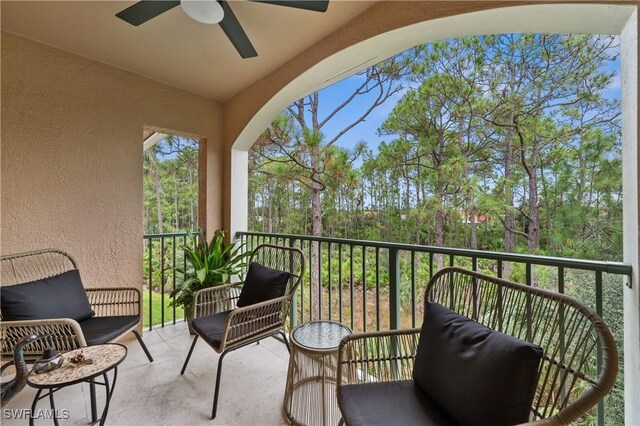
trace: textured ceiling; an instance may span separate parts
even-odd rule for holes
[[[242,0],[230,2],[232,8],[258,53],[258,58],[241,59],[219,26],[202,24],[189,18],[179,6],[136,28],[115,17],[116,13],[134,3],[133,1],[2,1],[1,3],[2,30],[53,46],[161,81],[219,101],[223,101],[288,61],[297,54],[333,32],[372,5],[370,1],[331,1],[327,13],[320,13]]]

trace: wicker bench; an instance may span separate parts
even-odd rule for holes
[[[560,425],[574,422],[586,415],[604,398],[615,382],[618,364],[618,355],[614,339],[602,319],[592,310],[572,297],[457,268],[446,268],[433,276],[426,288],[425,311],[435,302],[440,310],[446,308],[464,321],[478,327],[489,327],[488,333],[513,336],[526,345],[536,346],[542,355],[532,369],[530,394],[534,396],[530,408],[524,404],[524,417],[532,424]],[[431,340],[421,336],[421,329],[412,329],[353,334],[344,338],[339,347],[337,396],[344,422],[349,425],[364,424],[370,425],[391,423],[414,424],[423,423],[426,416],[435,419],[431,424],[460,424],[459,414],[468,408],[469,400],[457,405],[455,414],[442,409],[440,395],[424,394],[416,381],[416,356],[421,338],[426,341]],[[464,377],[450,386],[461,390],[480,380],[479,376]],[[492,391],[491,386],[501,386],[492,376],[485,383],[489,395]],[[597,351],[601,351],[601,362],[597,362]],[[420,369],[428,369],[430,364],[421,364]]]
[[[132,331],[151,363],[153,359],[136,329],[139,324],[141,316],[141,294],[138,288],[87,288],[86,293],[91,310],[96,314],[84,321],[79,321],[69,318],[50,318],[23,320],[8,320],[0,315],[2,321],[0,325],[1,351],[3,357],[12,355],[14,346],[22,337],[35,334],[45,336],[25,347],[25,356],[33,358],[41,355],[45,348],[54,347],[62,353],[90,345],[102,344],[112,341]],[[64,251],[55,249],[44,250],[7,255],[0,257],[1,284],[3,287],[34,282],[52,278],[77,269],[77,265],[74,259]]]

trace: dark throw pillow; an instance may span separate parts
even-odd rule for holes
[[[436,303],[428,303],[426,309],[415,361],[413,376],[417,386],[431,398],[460,425],[490,425],[495,426],[519,424],[528,421],[535,390],[539,365],[543,352],[539,346],[490,329],[485,326],[451,311]]]
[[[283,296],[286,290],[286,286],[290,276],[288,272],[272,269],[255,262],[252,262],[249,266],[248,272],[237,303],[238,308],[266,301],[275,298]]]
[[[81,281],[79,271],[75,269],[53,277],[27,283],[0,287],[2,318],[7,321],[64,318],[70,318],[79,322],[87,319],[95,315],[91,308],[86,292]]]

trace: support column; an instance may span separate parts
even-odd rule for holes
[[[638,118],[638,11],[635,9],[620,35],[622,94],[622,136],[623,178],[623,237],[624,261],[632,264],[633,270],[630,286],[624,286],[624,365],[625,425],[640,425],[640,406],[637,399],[640,394],[640,287],[638,278],[639,266],[639,231],[638,220],[640,184],[638,180],[638,166],[640,162],[638,156]]]
[[[229,234],[230,240],[235,239],[236,232],[243,231],[247,231],[248,221],[248,151],[231,148],[231,155],[230,192],[230,205]]]

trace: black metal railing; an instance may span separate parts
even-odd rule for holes
[[[482,271],[501,277],[509,270],[511,278],[529,285],[535,285],[566,293],[567,277],[576,280],[575,271],[593,273],[594,300],[587,300],[599,314],[603,315],[603,290],[604,274],[630,279],[632,268],[628,263],[576,259],[440,247],[300,235],[239,232],[236,236],[251,249],[263,243],[297,246],[307,253],[307,269],[305,280],[297,298],[298,306],[293,316],[294,324],[312,317],[309,307],[319,298],[321,308],[315,317],[345,322],[344,306],[348,305],[351,312],[345,320],[357,331],[365,331],[375,324],[375,330],[408,326],[415,327],[419,308],[416,302],[421,296],[419,292],[426,282],[417,282],[421,278],[430,279],[439,268],[446,266],[460,266]],[[374,302],[374,313],[366,312],[370,303],[362,306],[362,315],[358,319],[354,315],[355,288],[363,292],[362,296]],[[388,308],[390,315],[388,326],[380,321],[380,308],[381,292],[388,293]],[[309,292],[309,283],[315,274],[320,288],[317,295]],[[417,263],[421,263],[425,274],[417,274]],[[536,267],[545,268],[543,273],[537,275],[533,272]],[[314,266],[313,251],[317,252],[317,260]],[[339,303],[345,299],[345,292],[348,299],[348,304]],[[337,309],[326,309],[334,304],[338,305]],[[552,278],[549,269],[556,269]],[[513,276],[523,275],[520,281]],[[374,276],[374,283],[366,282]]]
[[[182,281],[183,276],[175,271],[174,267],[186,268],[186,260],[181,245],[187,244],[188,232],[153,234],[143,234],[144,249],[143,274],[145,285],[143,292],[144,326],[150,330],[155,326],[163,327],[167,324],[174,324],[178,321],[184,320],[184,313],[182,309],[171,304],[170,292]]]
[[[268,243],[299,247],[307,254],[307,266],[303,282],[293,303],[290,317],[291,327],[308,320],[317,319],[335,320],[350,325],[353,331],[360,331],[416,327],[422,312],[424,289],[428,281],[438,269],[447,266],[458,266],[575,296],[588,304],[611,325],[620,325],[619,330],[612,330],[622,344],[622,291],[623,281],[629,286],[632,268],[629,263],[598,261],[441,247],[301,235],[240,232],[235,235],[251,250],[261,243]],[[605,424],[604,403],[598,405],[596,422],[600,425]],[[598,370],[603,360],[599,350],[597,360]]]

